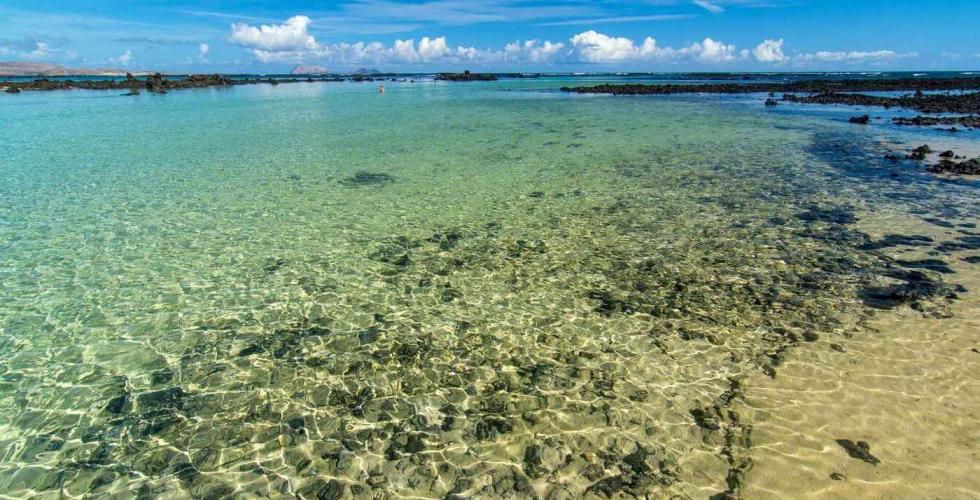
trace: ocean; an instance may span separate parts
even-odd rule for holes
[[[887,118],[914,112],[807,105],[762,106],[766,96],[589,96],[557,92],[562,85],[637,80],[632,76],[547,76],[486,82],[386,81],[383,96],[374,82],[325,82],[196,89],[125,97],[106,91],[25,92],[0,96],[0,488],[8,497],[405,497],[576,498],[589,495],[703,498],[718,494],[786,497],[813,494],[912,496],[925,489],[946,498],[980,495],[971,449],[978,439],[977,333],[980,329],[978,180],[938,176],[909,161],[884,159],[922,144],[975,157],[980,149],[980,130],[950,132],[888,125]],[[847,117],[867,112],[887,119],[868,126],[848,124]],[[962,460],[948,468],[915,457]],[[906,398],[918,413],[890,411]],[[878,464],[860,456],[864,441]]]

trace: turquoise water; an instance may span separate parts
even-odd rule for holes
[[[192,90],[127,98],[103,92],[24,93],[0,98],[0,491],[12,496],[365,496],[577,497],[587,493],[698,497],[737,490],[751,459],[750,426],[725,411],[747,372],[777,373],[781,353],[810,338],[843,335],[882,306],[864,299],[894,264],[851,225],[864,212],[893,212],[963,224],[977,220],[976,182],[938,180],[909,165],[894,166],[880,159],[893,142],[935,139],[939,133],[881,128],[856,131],[832,110],[764,109],[757,96],[621,98],[559,94],[562,78],[473,84],[389,83],[382,97],[373,84],[319,83]],[[930,274],[937,288],[902,303],[926,315],[947,315],[952,286]]]

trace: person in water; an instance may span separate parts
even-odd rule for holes
[[[385,94],[385,88],[383,84],[379,86],[378,91],[379,94]]]

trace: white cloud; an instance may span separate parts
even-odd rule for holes
[[[445,37],[441,37],[430,39],[427,37],[423,37],[420,41],[418,49],[418,55],[423,62],[427,62],[439,59],[447,55],[451,52],[447,47]]]
[[[835,62],[853,62],[884,61],[917,57],[918,52],[900,53],[890,50],[879,50],[875,51],[820,51],[813,53],[800,54],[796,59],[806,61]]]
[[[591,29],[572,36],[567,43],[533,39],[512,42],[499,49],[484,49],[462,46],[451,46],[445,36],[427,37],[394,41],[391,45],[375,42],[320,44],[308,31],[311,21],[307,16],[297,15],[280,24],[263,25],[256,27],[241,23],[232,23],[230,41],[247,48],[259,62],[300,62],[315,60],[329,60],[336,64],[436,64],[440,65],[526,63],[542,64],[555,63],[575,64],[700,63],[711,65],[751,59],[764,63],[792,62],[806,65],[810,61],[850,63],[859,62],[881,62],[917,56],[917,53],[901,53],[885,50],[865,52],[860,51],[838,52],[824,51],[787,56],[783,51],[784,40],[780,39],[766,39],[752,49],[738,50],[736,46],[707,37],[700,41],[678,48],[660,46],[653,37],[647,37],[640,42],[629,38],[611,36]],[[206,44],[199,44],[199,61],[205,61],[211,49]]]
[[[752,54],[758,62],[774,63],[783,62],[788,59],[783,52],[782,48],[784,43],[783,39],[774,40],[770,39],[766,39],[752,50]]]
[[[733,61],[735,58],[736,45],[727,45],[709,38],[705,38],[703,42],[699,43],[696,42],[688,48],[693,54],[695,58],[703,62],[722,62]]]
[[[114,64],[118,64],[123,66],[127,66],[132,63],[134,57],[131,50],[126,50],[126,52],[119,56],[110,58],[109,61]]]
[[[560,42],[555,43],[550,41],[527,40],[523,42],[517,41],[507,44],[504,49],[504,58],[508,61],[520,62],[525,61],[535,63],[544,63],[551,62],[563,55],[561,50],[566,46]]]
[[[58,50],[52,48],[45,42],[35,42],[35,47],[33,50],[26,54],[27,57],[33,59],[42,59],[47,57],[58,52]]]
[[[198,60],[203,63],[208,62],[208,56],[210,52],[210,46],[205,43],[201,43],[198,47]]]
[[[574,54],[578,60],[591,63],[613,63],[642,58],[654,54],[657,49],[655,40],[650,37],[646,38],[643,44],[637,47],[631,39],[619,37],[613,37],[591,30],[573,36],[570,40]]]
[[[310,17],[299,15],[288,19],[282,24],[261,25],[260,27],[254,27],[244,23],[232,23],[230,42],[250,48],[256,51],[292,51],[311,50],[317,48],[317,43],[314,37],[308,33],[308,27],[310,23]]]
[[[693,0],[694,4],[714,14],[719,14],[724,12],[724,8],[718,5],[716,5],[705,0]]]

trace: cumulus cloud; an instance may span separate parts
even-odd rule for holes
[[[724,8],[718,5],[716,5],[705,0],[693,0],[694,4],[714,14],[719,14],[724,12]]]
[[[338,64],[487,64],[524,63],[547,64],[552,63],[575,64],[675,63],[684,62],[716,65],[741,60],[754,60],[761,63],[776,63],[791,62],[804,64],[810,61],[831,62],[879,62],[917,56],[917,53],[900,53],[886,50],[866,52],[859,51],[841,52],[824,51],[800,54],[790,57],[783,52],[784,41],[780,39],[766,39],[752,49],[738,50],[736,46],[709,37],[677,48],[659,45],[653,37],[647,37],[641,41],[609,35],[592,30],[577,33],[566,42],[532,39],[508,43],[501,49],[485,49],[463,46],[452,46],[444,36],[397,40],[390,45],[376,42],[321,44],[309,32],[311,20],[299,14],[280,24],[253,26],[243,23],[232,23],[230,42],[247,48],[259,62],[305,62],[311,60],[328,60]],[[205,60],[211,48],[205,44],[199,44],[199,60]]]
[[[783,62],[788,59],[784,54],[782,48],[784,43],[783,39],[774,40],[770,39],[766,39],[752,50],[752,54],[758,62],[773,63]]]
[[[258,27],[251,26],[245,23],[232,23],[230,42],[257,50],[272,52],[281,51],[292,51],[313,50],[318,46],[314,37],[307,32],[311,19],[306,16],[299,15],[288,19],[282,24],[262,25]]]
[[[715,63],[732,61],[736,59],[735,54],[736,49],[735,45],[727,45],[709,38],[705,38],[702,42],[693,44],[687,49],[698,61]]]
[[[573,51],[580,61],[592,63],[613,63],[636,59],[641,59],[656,52],[656,41],[650,37],[646,38],[642,44],[638,46],[630,39],[621,37],[612,37],[590,30],[573,36],[570,40]]]
[[[205,43],[200,43],[198,46],[198,58],[199,62],[204,63],[208,62],[208,56],[210,52],[210,46]]]
[[[506,45],[504,51],[504,58],[508,61],[526,61],[536,63],[545,63],[553,61],[562,55],[562,50],[565,46],[564,43],[547,41],[541,42],[535,39],[522,42],[518,41],[513,42]]]
[[[108,60],[114,64],[118,64],[123,66],[127,66],[132,63],[134,57],[131,50],[126,50],[123,54],[117,57],[113,57]]]

